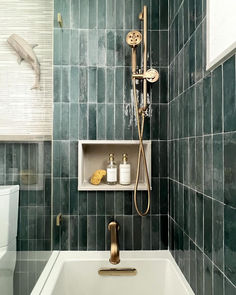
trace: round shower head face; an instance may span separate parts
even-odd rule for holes
[[[142,39],[142,34],[138,31],[132,31],[128,33],[126,37],[126,41],[129,46],[134,47],[138,46],[141,43]]]

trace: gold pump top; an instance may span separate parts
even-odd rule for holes
[[[125,164],[126,164],[128,160],[128,156],[125,152],[122,156],[122,163]]]
[[[109,162],[114,162],[114,155],[115,154],[111,153],[109,155]]]

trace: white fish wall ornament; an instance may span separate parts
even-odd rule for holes
[[[19,64],[24,60],[30,64],[36,75],[35,82],[34,86],[30,89],[40,89],[40,64],[34,51],[33,52],[33,48],[37,46],[37,44],[30,45],[30,44],[17,34],[12,34],[8,39],[7,41],[11,47],[15,50],[18,56],[18,62]]]

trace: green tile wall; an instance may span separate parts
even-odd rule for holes
[[[184,0],[178,1],[170,0],[169,13],[169,82],[169,128],[168,132],[169,158],[169,192],[170,202],[169,213],[170,219],[169,246],[175,259],[189,282],[195,294],[210,294],[229,295],[236,294],[236,235],[235,160],[236,143],[235,106],[236,97],[235,90],[235,54],[212,71],[206,73],[206,0]]]
[[[28,251],[51,250],[51,179],[51,142],[44,142],[34,143],[25,142],[21,143],[17,142],[0,142],[0,185],[20,185],[19,200],[18,222],[17,245],[17,251]],[[22,185],[21,174],[23,170],[29,170],[33,172],[37,178],[41,177],[43,178],[42,185],[36,189],[28,186]],[[43,161],[41,172],[39,169],[39,161]],[[39,145],[42,145],[42,155],[39,151]],[[16,169],[13,173],[12,168]]]
[[[67,250],[100,250],[109,249],[109,234],[107,228],[109,221],[114,218],[120,223],[121,229],[119,235],[121,249],[166,249],[168,245],[168,195],[167,150],[168,90],[168,1],[164,0],[69,0],[65,1],[55,0],[54,43],[54,101],[53,172],[54,199],[53,204],[53,248]],[[148,64],[154,67],[160,71],[161,77],[159,82],[149,87],[149,98],[151,103],[150,112],[152,116],[146,120],[144,138],[152,140],[153,163],[152,194],[151,213],[144,218],[137,216],[134,208],[132,192],[77,192],[77,141],[83,139],[122,139],[126,140],[139,138],[135,123],[131,83],[131,49],[125,42],[126,34],[133,29],[140,30],[140,23],[138,15],[143,5],[148,5],[149,27],[149,49]],[[64,215],[61,228],[55,227],[55,218],[60,211]],[[56,18],[59,11],[62,15],[64,23],[63,29],[59,28]],[[144,208],[145,204],[146,192],[139,194],[140,206]],[[138,50],[138,61],[141,62],[141,54]],[[141,84],[137,85],[140,94]]]

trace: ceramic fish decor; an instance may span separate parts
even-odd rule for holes
[[[35,72],[36,76],[35,81],[35,85],[30,89],[40,89],[40,64],[33,50],[33,48],[37,46],[37,44],[30,45],[30,44],[18,35],[16,34],[12,34],[8,39],[7,41],[11,47],[15,50],[18,56],[18,62],[19,64],[24,60],[30,64],[32,68]]]

